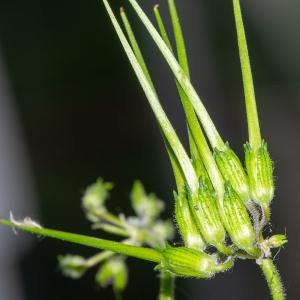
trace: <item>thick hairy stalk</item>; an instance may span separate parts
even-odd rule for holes
[[[268,258],[269,259],[263,259],[261,263],[260,262],[260,266],[264,274],[270,290],[273,300],[284,300],[285,296],[284,287],[279,274],[272,260]]]

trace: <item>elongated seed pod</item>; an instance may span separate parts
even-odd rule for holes
[[[215,195],[203,181],[200,181],[200,186],[199,191],[197,197],[193,196],[190,192],[188,199],[194,218],[199,229],[206,243],[214,246],[221,252],[225,254],[232,254],[231,249],[225,246],[224,243],[226,233],[222,223],[216,206],[216,202]]]
[[[261,146],[257,149],[253,149],[248,143],[244,145],[245,153],[245,163],[249,179],[250,189],[252,198],[256,203],[265,205],[270,203],[274,196],[274,189],[273,168],[273,164],[268,151],[266,142],[262,140]]]
[[[233,266],[233,259],[229,259],[223,263],[218,263],[216,257],[203,252],[192,249],[181,247],[174,247],[168,246],[161,252],[165,260],[155,268],[169,271],[178,276],[189,277],[205,278],[209,278],[213,276],[216,272],[221,272],[226,270]]]
[[[247,176],[240,160],[231,148],[227,142],[222,150],[215,148],[214,153],[214,157],[219,169],[225,180],[225,181],[229,181],[244,203],[247,203],[250,199],[250,194]]]
[[[176,193],[174,193],[175,203],[175,215],[177,224],[182,238],[186,247],[191,248],[198,250],[205,249],[206,245],[197,226],[193,216],[190,209],[187,199],[183,196],[179,197]]]
[[[225,191],[224,195],[223,202],[219,202],[218,208],[224,225],[230,237],[233,242],[239,249],[243,249],[251,255],[255,255],[259,252],[254,246],[255,238],[255,234],[252,223],[246,208],[239,196],[235,191],[230,183],[225,183]]]

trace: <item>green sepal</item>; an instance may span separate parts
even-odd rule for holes
[[[206,245],[197,226],[193,216],[190,209],[187,199],[184,195],[180,197],[174,191],[175,205],[175,216],[179,231],[186,247],[191,248],[198,250],[205,249]]]
[[[273,168],[273,164],[268,151],[266,142],[264,140],[258,149],[253,149],[249,143],[244,144],[245,154],[245,163],[248,175],[251,195],[252,200],[259,204],[265,205],[270,203],[274,196],[274,187]]]
[[[234,189],[238,194],[245,204],[250,200],[250,194],[247,176],[241,163],[238,157],[230,147],[228,143],[226,143],[222,150],[215,148],[214,151],[214,157],[220,171],[226,181],[230,182]]]
[[[251,255],[256,256],[258,250],[254,248],[255,238],[255,234],[251,220],[246,208],[239,196],[235,191],[230,183],[226,182],[225,185],[225,191],[223,201],[219,203],[218,208],[224,225],[233,243],[240,249],[244,250]]]
[[[230,268],[233,264],[233,260],[231,258],[224,263],[218,263],[217,258],[215,256],[193,249],[181,247],[172,247],[168,245],[165,249],[161,252],[164,258],[164,260],[161,264],[156,267],[156,270],[163,270],[168,271],[178,276],[185,277],[204,278],[208,278],[212,277],[215,273],[224,271]]]

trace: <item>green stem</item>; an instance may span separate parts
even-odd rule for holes
[[[195,194],[198,190],[199,185],[198,180],[189,158],[182,145],[175,131],[162,108],[155,92],[154,92],[137,60],[137,59],[128,42],[110,7],[107,0],[103,0],[103,2],[118,36],[125,51],[132,66],[143,89],[151,107],[162,130],[163,130],[164,134],[175,154],[180,164],[190,188]]]
[[[261,137],[260,128],[257,110],[255,95],[253,80],[248,50],[245,32],[243,22],[240,4],[239,0],[233,0],[234,13],[237,32],[239,50],[243,81],[245,97],[247,116],[248,122],[249,142],[252,147],[256,150],[261,144]]]
[[[42,228],[31,225],[27,225],[17,222],[12,222],[4,219],[0,219],[0,224],[1,224],[39,235],[45,236],[57,239],[98,249],[107,250],[128,256],[130,256],[149,261],[156,262],[161,262],[163,258],[159,251],[153,249],[128,245],[118,242],[107,240],[71,233],[49,229]]]
[[[174,297],[175,279],[173,275],[171,273],[162,271],[160,274],[160,289],[159,300],[172,300],[176,299]]]
[[[261,263],[260,262],[260,266],[264,274],[268,284],[273,300],[284,300],[285,298],[285,294],[283,284],[281,280],[280,276],[272,260],[268,258],[269,259],[263,259]]]

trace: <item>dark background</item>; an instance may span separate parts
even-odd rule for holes
[[[148,191],[153,191],[167,202],[167,216],[172,214],[174,182],[166,153],[154,117],[116,36],[101,1],[91,0],[38,1],[0,0],[0,43],[1,77],[8,101],[1,103],[2,115],[11,116],[2,127],[1,132],[11,132],[0,139],[10,158],[1,161],[5,194],[1,193],[1,216],[7,217],[11,208],[19,218],[29,213],[47,227],[94,235],[82,212],[80,201],[84,189],[99,176],[116,184],[110,202],[115,211],[130,213],[128,196],[133,182],[137,178],[142,180]],[[298,299],[299,291],[299,200],[299,114],[300,78],[299,1],[259,0],[244,0],[242,4],[255,82],[262,132],[269,145],[276,169],[276,197],[273,202],[272,227],[275,233],[287,233],[290,242],[278,255],[276,259],[290,299]],[[207,0],[178,1],[178,8],[185,34],[193,82],[222,135],[241,156],[242,144],[248,139],[240,70],[231,1]],[[63,253],[76,253],[87,256],[94,254],[92,250],[51,240],[29,239],[24,233],[16,237],[10,232],[0,229],[8,241],[1,240],[0,252],[2,271],[0,280],[4,280],[8,292],[0,296],[1,300],[114,299],[111,289],[97,289],[94,283],[94,272],[90,271],[83,279],[75,281],[63,277],[58,270],[56,256]],[[268,291],[260,271],[253,262],[241,261],[228,273],[218,275],[212,280],[179,280],[176,291],[177,299],[269,299]],[[119,5],[124,5],[134,28],[164,106],[179,135],[186,145],[185,125],[181,107],[171,75],[161,55],[126,1],[110,1],[117,13]],[[124,299],[157,299],[158,279],[151,263],[129,259],[130,271],[130,283]],[[150,15],[155,1],[139,1]],[[169,24],[166,1],[160,1],[162,14]]]

